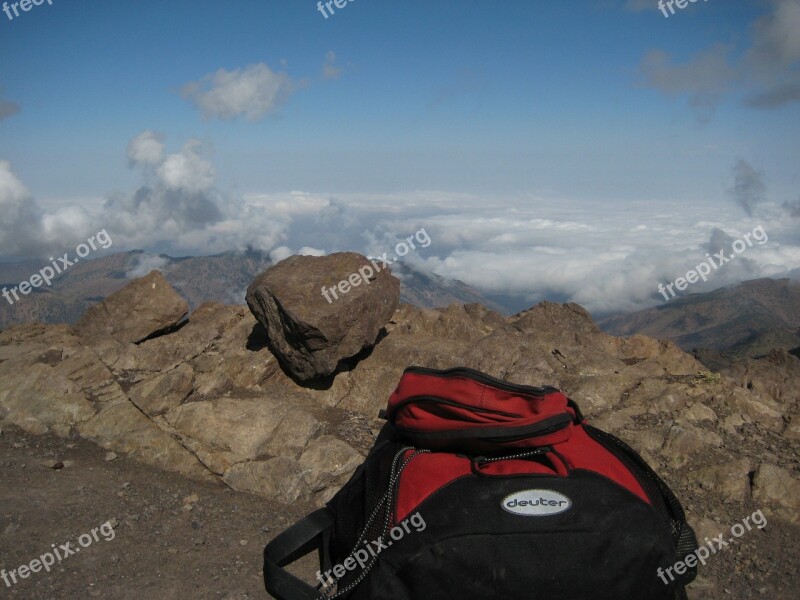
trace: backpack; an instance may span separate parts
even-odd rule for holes
[[[556,388],[513,384],[464,367],[445,370],[408,367],[381,414],[387,421],[369,454],[346,485],[323,507],[277,536],[264,550],[264,574],[266,590],[278,600],[346,599],[351,600],[483,600],[488,599],[607,600],[686,600],[685,586],[695,578],[696,566],[679,571],[673,566],[698,549],[695,536],[674,493],[634,450],[617,438],[587,424],[576,404]],[[291,574],[283,567],[316,550],[321,564],[314,587]]]

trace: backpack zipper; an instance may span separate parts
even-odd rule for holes
[[[539,396],[560,391],[552,386],[544,386],[538,387],[512,383],[486,374],[478,370],[466,367],[457,367],[444,370],[440,370],[416,366],[411,366],[405,369],[405,373],[411,372],[444,378],[455,377],[464,377],[508,391],[513,392],[521,392]]]
[[[477,456],[473,460],[474,463],[479,464],[484,464],[509,460],[513,460],[522,459],[545,454],[551,451],[550,446],[544,446],[546,447],[537,448],[533,450],[511,455],[506,455],[494,457]]]
[[[473,406],[459,402],[442,398],[436,396],[424,395],[408,397],[394,406],[391,411],[387,411],[387,417],[389,417],[409,404],[420,402],[431,402],[448,406],[452,406],[460,408],[464,408],[474,412],[482,413],[495,414],[513,418],[522,418],[522,415],[504,411]]]

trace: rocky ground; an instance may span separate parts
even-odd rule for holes
[[[254,498],[237,492],[253,492],[274,515],[297,517],[299,507],[321,506],[350,477],[382,423],[376,417],[408,364],[436,368],[467,366],[522,384],[556,384],[576,401],[591,422],[618,435],[639,451],[680,496],[700,540],[710,540],[759,510],[769,524],[749,532],[711,558],[692,592],[692,598],[794,598],[800,584],[800,359],[781,350],[715,374],[674,344],[634,335],[626,340],[602,333],[581,306],[544,303],[508,318],[476,304],[431,310],[402,305],[390,316],[378,316],[396,297],[381,297],[387,287],[363,285],[328,304],[319,294],[320,277],[331,285],[348,277],[326,256],[313,277],[275,278],[272,288],[259,291],[262,301],[252,308],[204,303],[186,318],[188,306],[157,272],[135,281],[88,312],[76,326],[25,324],[0,332],[0,424],[22,428],[28,441],[4,460],[31,462],[26,466],[27,473],[3,467],[1,514],[29,515],[17,528],[11,521],[2,541],[8,548],[26,544],[39,526],[38,541],[60,541],[63,523],[84,514],[81,512],[103,508],[108,491],[114,503],[135,461],[158,467],[161,483],[134,508],[108,505],[108,514],[130,514],[180,531],[180,519],[219,507],[203,525],[176,545],[145,529],[138,539],[137,562],[172,547],[180,555],[194,552],[198,531],[225,531],[223,524],[253,532],[282,522],[267,510],[258,519],[247,508]],[[120,458],[89,469],[69,456],[88,439]],[[224,578],[221,565],[231,564],[210,551],[206,557],[188,557],[175,576],[186,578],[198,569]],[[56,471],[27,471],[39,459],[36,440],[46,440],[42,459],[75,460],[75,464]],[[183,510],[183,500],[195,488],[208,490],[208,507]],[[37,520],[31,516],[35,501],[53,502],[53,519]],[[8,556],[4,547],[1,566],[14,569],[28,554]],[[87,511],[78,531],[110,517]],[[74,489],[56,492],[51,486],[75,476]],[[256,588],[208,587],[223,595]],[[237,532],[224,543],[256,542]],[[57,494],[75,494],[70,504],[60,506]],[[90,475],[103,471],[109,483],[93,482]],[[125,598],[125,585],[105,595]],[[247,567],[248,577],[258,574],[258,567]],[[125,582],[139,586],[127,572]]]
[[[0,579],[0,597],[12,599],[103,598],[139,600],[143,598],[176,599],[188,598],[237,600],[266,597],[261,573],[263,544],[310,508],[306,504],[278,505],[253,495],[234,491],[224,485],[196,481],[128,459],[106,460],[107,452],[82,439],[68,440],[51,435],[33,436],[7,425],[0,437],[0,554],[2,567],[9,570],[28,563],[50,549],[70,541],[75,548],[77,537],[110,520],[114,527],[113,535],[98,535],[99,540],[68,557],[49,572],[33,573],[8,587]],[[64,468],[51,468],[61,462]]]

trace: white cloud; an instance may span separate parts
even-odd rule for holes
[[[146,253],[142,253],[137,259],[135,263],[126,273],[126,277],[131,279],[145,276],[153,270],[162,270],[168,265],[168,259],[162,256]]]
[[[132,165],[140,164],[153,165],[160,163],[163,159],[164,147],[164,138],[163,134],[146,130],[131,140],[128,145],[127,150],[127,154],[129,161]]]
[[[156,171],[159,180],[169,189],[178,190],[190,193],[199,193],[208,191],[213,187],[215,175],[213,166],[200,155],[202,144],[196,140],[190,140],[179,153],[169,155],[159,163]]]
[[[258,121],[268,114],[272,114],[285,102],[298,85],[286,73],[273,71],[265,63],[260,63],[229,71],[222,68],[205,76],[199,80],[185,84],[181,89],[181,95],[199,108],[206,119],[215,118],[227,120],[243,117],[251,121]]]
[[[42,212],[26,187],[14,172],[9,162],[0,160],[0,252],[5,256],[19,256],[32,250],[36,244],[36,240],[42,233],[41,220]]]
[[[326,254],[325,250],[321,249],[317,249],[309,246],[304,246],[298,251],[298,255],[305,256],[325,256]]]
[[[286,246],[278,246],[272,250],[269,254],[270,262],[277,263],[295,254],[291,249]]]
[[[43,211],[7,162],[0,161],[0,257],[8,258],[40,256],[68,250],[101,229],[106,229],[116,249],[154,249],[175,254],[203,254],[252,248],[267,251],[284,242],[291,215],[265,211],[261,205],[249,203],[239,196],[223,192],[216,187],[214,169],[200,142],[191,139],[177,152],[165,152],[162,134],[147,131],[132,140],[126,151],[132,165],[142,171],[142,184],[132,192],[114,192],[98,207],[88,210],[77,204],[61,206],[50,212]]]
[[[543,298],[576,301],[594,311],[635,309],[663,302],[657,292],[658,282],[672,282],[705,259],[706,253],[761,225],[769,235],[769,242],[755,247],[714,273],[707,283],[693,284],[691,292],[705,291],[746,278],[784,275],[800,265],[800,237],[792,203],[771,202],[758,194],[759,174],[745,172],[738,182],[753,216],[744,215],[740,204],[688,201],[672,198],[644,201],[613,201],[600,206],[594,201],[530,195],[491,197],[439,192],[328,195],[295,191],[283,194],[258,194],[241,197],[220,191],[213,180],[213,166],[196,142],[189,142],[176,152],[163,152],[159,163],[140,156],[143,184],[133,192],[113,194],[101,210],[91,214],[77,207],[44,214],[6,162],[0,164],[0,255],[22,254],[44,240],[60,243],[62,253],[99,229],[106,228],[116,250],[141,248],[157,254],[205,254],[250,248],[268,251],[274,263],[294,254],[322,254],[349,250],[380,257],[385,250],[391,256],[396,244],[424,228],[432,243],[425,249],[419,246],[402,259],[406,263],[447,278],[459,279],[486,292],[524,297],[529,305]]]

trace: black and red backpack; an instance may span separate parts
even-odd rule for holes
[[[351,600],[686,600],[685,586],[695,578],[694,568],[678,575],[670,568],[696,550],[697,543],[680,504],[670,489],[636,452],[614,436],[587,425],[575,403],[554,387],[534,387],[509,383],[468,368],[441,370],[409,367],[389,400],[385,425],[369,455],[350,480],[325,507],[308,516],[270,542],[263,553],[266,590],[278,600],[346,599]],[[307,584],[283,568],[317,549],[321,565],[314,585]]]

